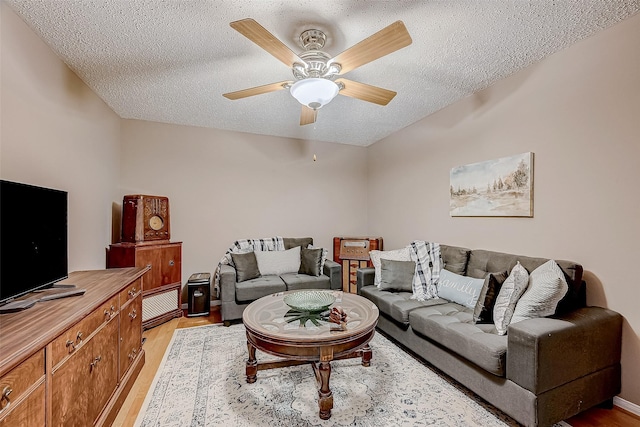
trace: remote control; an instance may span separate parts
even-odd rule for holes
[[[38,300],[39,302],[53,300],[68,297],[81,295],[85,293],[87,291],[84,289],[78,289],[74,288],[67,291],[48,295],[46,295],[42,297]]]

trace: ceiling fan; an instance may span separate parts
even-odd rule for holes
[[[301,32],[300,41],[304,51],[297,55],[284,44],[253,19],[249,18],[231,22],[230,26],[292,69],[295,80],[288,80],[223,94],[228,99],[235,100],[251,96],[287,89],[302,105],[300,126],[316,122],[317,111],[339,94],[384,106],[392,100],[396,92],[338,77],[354,69],[409,45],[413,42],[402,21],[397,21],[351,47],[334,57],[322,51],[327,37],[321,30],[311,29]]]

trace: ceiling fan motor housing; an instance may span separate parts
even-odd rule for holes
[[[294,77],[298,80],[312,77],[323,78],[331,80],[335,79],[341,68],[339,64],[335,63],[328,66],[327,63],[332,57],[320,49],[324,47],[326,40],[326,34],[319,30],[312,29],[302,32],[299,39],[302,46],[305,50],[298,56],[304,61],[304,64],[294,63],[292,69]]]

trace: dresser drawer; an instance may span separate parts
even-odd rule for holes
[[[40,350],[0,379],[0,396],[3,396],[0,400],[0,417],[3,417],[8,410],[14,411],[10,408],[14,403],[22,398],[24,394],[35,384],[43,378],[45,373],[44,350]]]
[[[19,427],[23,426],[34,427],[41,427],[45,426],[45,386],[44,381],[36,389],[23,400],[14,407],[6,408],[10,411],[5,414],[3,410],[0,414],[0,427]]]
[[[120,292],[119,300],[120,302],[120,307],[123,308],[125,304],[134,299],[141,293],[142,289],[142,279],[138,279],[132,283],[127,286],[127,288]]]
[[[81,347],[84,341],[103,324],[107,322],[117,314],[119,310],[119,297],[117,294],[96,310],[68,330],[53,341],[51,346],[52,350],[52,366],[55,366],[67,356],[73,353],[77,348]]]

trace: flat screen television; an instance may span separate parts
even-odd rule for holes
[[[51,286],[56,282],[68,277],[67,227],[68,195],[66,191],[57,190],[8,181],[0,180],[0,305],[29,292]]]

